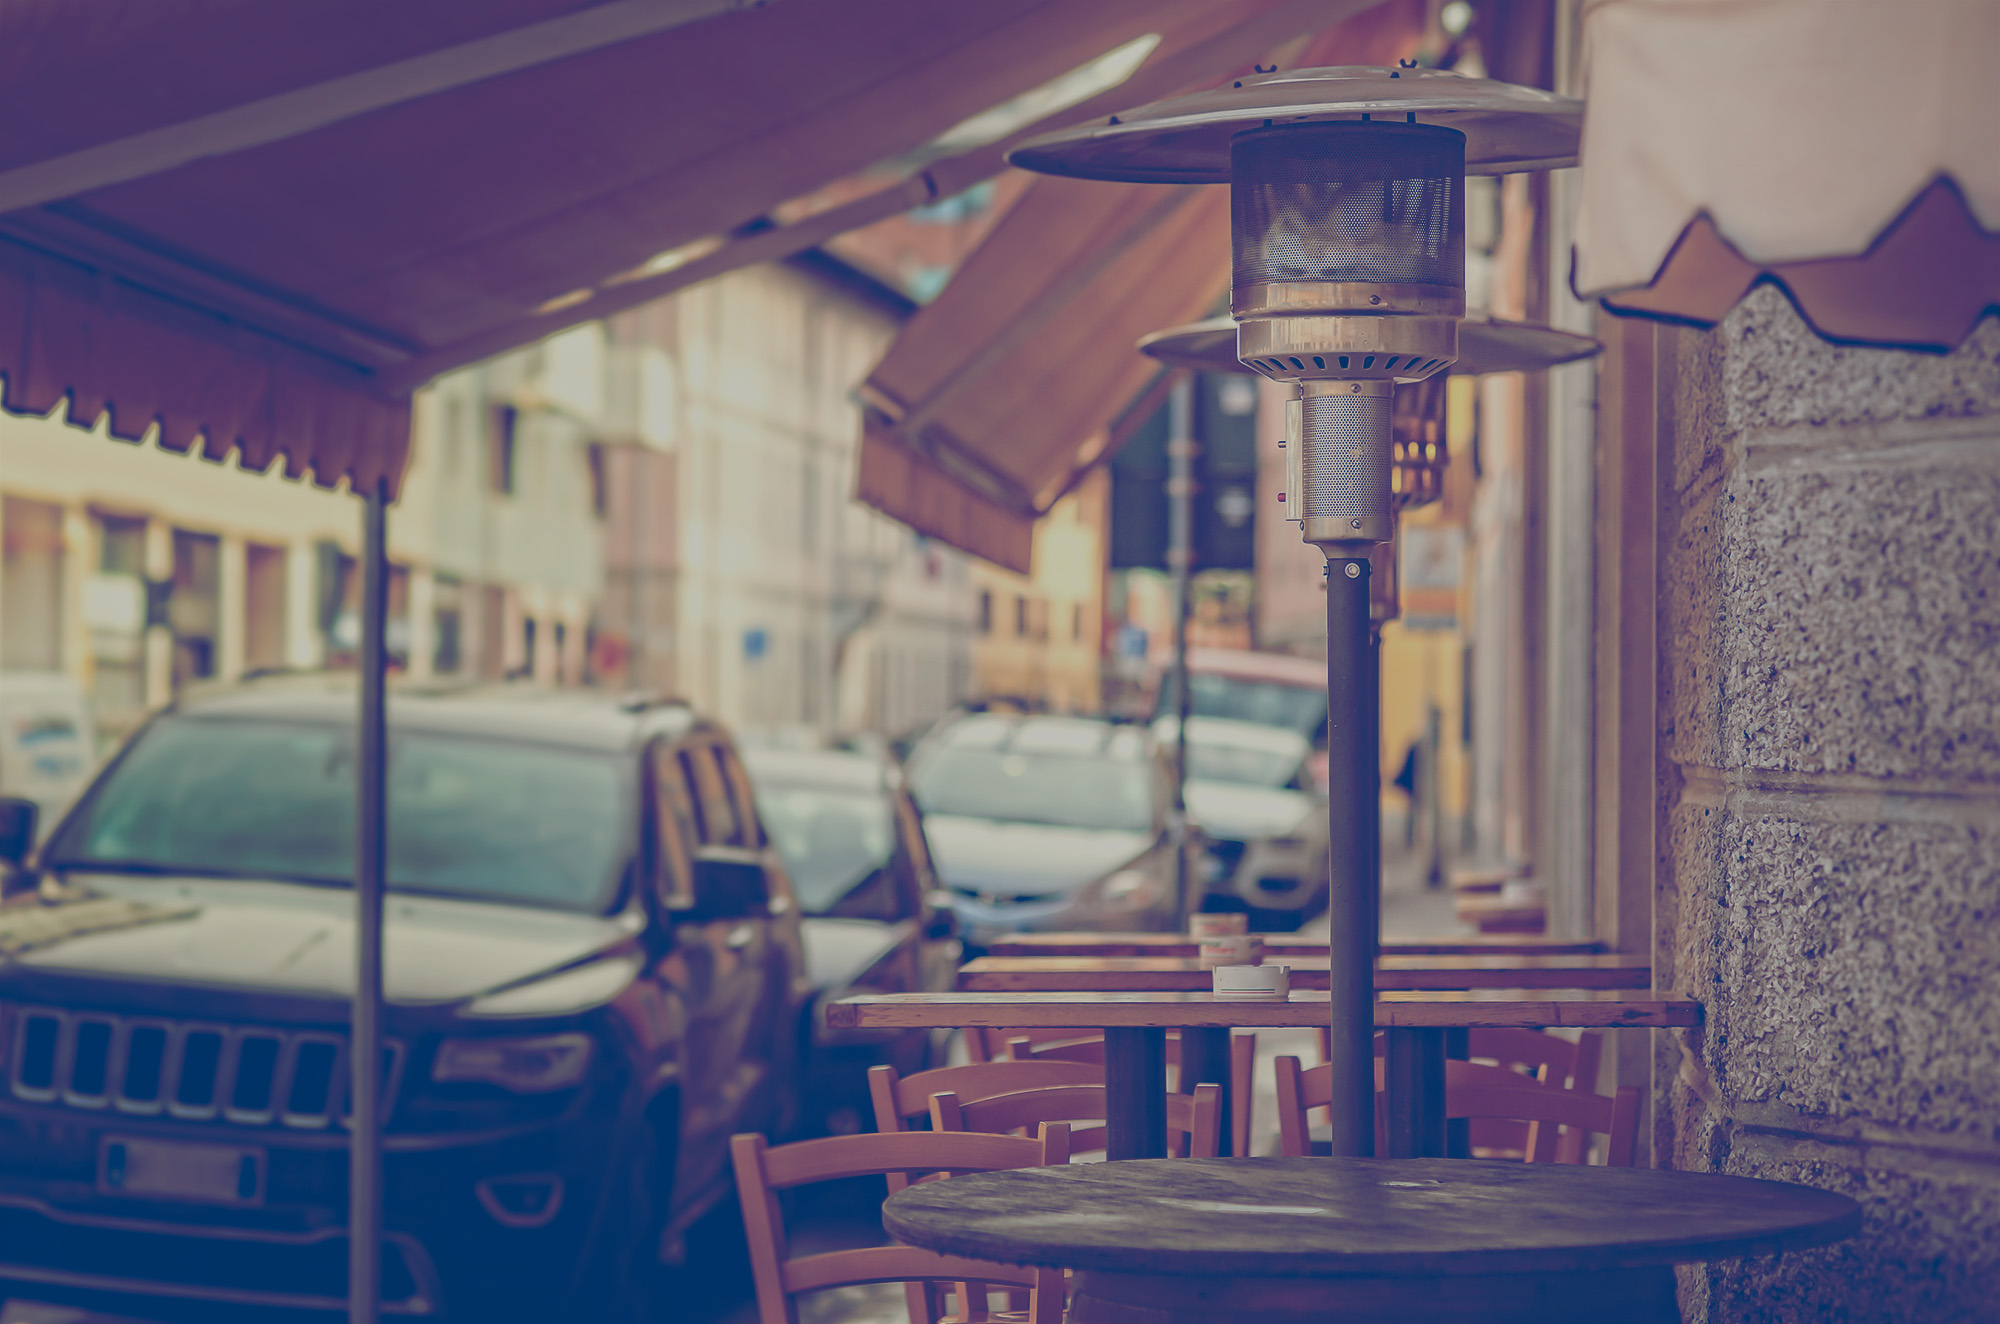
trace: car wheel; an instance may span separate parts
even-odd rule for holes
[[[678,1136],[678,1108],[676,1099],[666,1095],[654,1103],[639,1128],[624,1171],[627,1175],[623,1200],[615,1203],[611,1224],[599,1240],[600,1249],[586,1261],[590,1266],[572,1299],[577,1305],[568,1318],[576,1324],[650,1324],[658,1318],[666,1270],[661,1262],[661,1241],[671,1195]]]

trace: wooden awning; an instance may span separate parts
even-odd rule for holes
[[[1228,191],[1102,184],[1045,178],[1032,184],[935,301],[917,313],[862,388],[865,411],[858,488],[860,499],[917,530],[1027,574],[1032,525],[1108,448],[1107,426],[1160,368],[1134,348],[1141,333],[1211,311],[1227,284]]]
[[[781,0],[751,9],[738,0],[446,0],[414,6],[394,0],[158,0],[104,10],[49,0],[23,0],[0,15],[0,361],[6,409],[43,415],[67,402],[69,421],[133,439],[158,423],[162,445],[285,465],[324,484],[396,482],[405,458],[408,394],[433,376],[743,264],[782,256],[993,174],[1011,138],[935,149],[945,132],[1151,32],[1163,38],[1114,103],[1210,78],[1320,20],[1325,0],[999,0],[952,6],[924,0]],[[830,182],[912,153],[921,162],[875,194],[782,226],[765,219]],[[1101,96],[1017,127],[1022,134],[1115,104]]]
[[[2000,50],[2000,7],[1987,0],[1847,0],[1724,0],[1671,4],[1653,0],[1596,0],[1584,11],[1587,92],[1573,284],[1581,297],[1600,297],[1611,309],[1709,324],[1721,319],[1757,281],[1777,281],[1820,334],[1838,340],[1947,350],[1959,343],[1983,314],[2000,306],[2000,157],[1992,143],[2000,117],[2000,84],[1991,67]]]
[[[1215,312],[1227,289],[1230,259],[1228,188],[1120,184],[1038,177],[932,303],[913,316],[860,390],[865,408],[857,494],[860,500],[926,534],[1021,573],[1029,573],[1032,524],[1113,448],[1113,425],[1162,369],[1136,348],[1141,336]],[[1317,13],[1321,27],[1287,51],[1286,65],[1392,64],[1416,50],[1428,10],[1421,0],[1393,0],[1380,4],[1328,4]]]

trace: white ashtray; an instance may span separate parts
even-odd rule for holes
[[[1289,968],[1283,965],[1230,965],[1215,967],[1212,971],[1213,992],[1217,997],[1248,1000],[1283,1000],[1289,995]]]

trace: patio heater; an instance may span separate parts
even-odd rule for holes
[[[1538,90],[1432,70],[1335,67],[1258,74],[1221,89],[1160,102],[1031,141],[1008,154],[1015,167],[1070,177],[1137,183],[1229,183],[1232,203],[1232,308],[1240,363],[1261,375],[1295,385],[1288,421],[1300,477],[1293,495],[1304,538],[1327,556],[1330,835],[1333,865],[1330,905],[1333,1154],[1366,1155],[1374,1149],[1374,968],[1380,871],[1379,704],[1370,618],[1370,550],[1393,537],[1391,408],[1396,384],[1431,377],[1457,360],[1464,295],[1464,176],[1559,167],[1574,162],[1582,104]]]

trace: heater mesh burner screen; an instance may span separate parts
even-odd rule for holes
[[[1269,283],[1318,282],[1464,287],[1464,136],[1455,130],[1412,124],[1340,122],[1292,125],[1242,134],[1231,145],[1233,276],[1235,287]]]
[[[1391,491],[1391,398],[1385,394],[1313,396],[1301,401],[1303,516],[1308,519],[1328,518],[1371,522],[1389,517]]]

